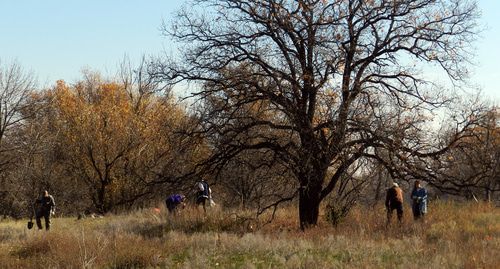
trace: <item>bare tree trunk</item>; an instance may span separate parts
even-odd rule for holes
[[[107,184],[102,183],[98,191],[98,197],[97,201],[98,203],[96,206],[99,212],[99,213],[103,214],[107,212],[109,209],[107,205],[106,204],[105,197]]]
[[[313,193],[305,191],[301,191],[299,199],[299,212],[300,226],[302,230],[309,228],[316,225],[318,220],[319,212],[319,203],[320,205],[319,197]]]
[[[377,184],[375,192],[374,201],[372,205],[374,207],[375,207],[380,199],[381,194],[382,180],[383,180],[382,176],[382,172],[380,168],[378,168],[378,177]]]
[[[491,203],[491,191],[489,187],[486,187],[485,190],[485,201],[489,203],[490,201]]]
[[[304,230],[313,226],[317,225],[319,213],[319,208],[321,201],[320,195],[321,191],[321,182],[323,181],[318,180],[318,176],[312,176],[312,179],[304,182],[311,182],[307,185],[303,185],[300,190],[299,195],[299,211],[300,229]]]

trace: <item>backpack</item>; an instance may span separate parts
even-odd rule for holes
[[[208,197],[209,195],[209,186],[207,182],[203,181],[201,183],[203,186],[203,195]]]

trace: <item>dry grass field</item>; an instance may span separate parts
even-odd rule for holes
[[[344,222],[335,229],[323,220],[317,227],[303,232],[298,229],[296,208],[290,208],[279,210],[273,223],[258,222],[249,218],[249,212],[231,212],[213,208],[205,218],[198,210],[188,207],[173,218],[163,211],[157,212],[151,208],[124,215],[113,215],[95,219],[55,218],[51,232],[26,229],[26,221],[0,221],[0,268],[7,268],[500,268],[500,209],[488,204],[464,204],[441,202],[430,204],[430,213],[423,222],[413,222],[407,206],[403,225],[398,225],[395,220],[390,227],[386,227],[384,208],[355,208]]]

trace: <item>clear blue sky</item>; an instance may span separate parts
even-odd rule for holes
[[[24,0],[0,0],[0,60],[7,61],[15,59],[23,66],[34,71],[37,75],[41,84],[51,84],[58,79],[73,81],[81,78],[81,70],[86,67],[106,73],[114,73],[118,64],[126,54],[133,60],[138,59],[144,54],[159,54],[164,48],[169,46],[166,38],[162,37],[159,29],[163,19],[170,20],[174,11],[180,7],[184,0]]]
[[[163,19],[171,21],[173,12],[181,6],[185,0],[25,0],[0,0],[0,59],[7,62],[15,59],[28,69],[32,70],[37,74],[41,86],[52,85],[57,78],[72,82],[81,78],[81,70],[86,67],[113,75],[119,62],[127,55],[133,60],[139,59],[142,55],[157,54],[170,46],[167,38],[161,36],[159,28]],[[471,82],[481,86],[486,96],[500,103],[500,88],[498,80],[500,76],[500,0],[478,0],[483,15],[480,24],[486,28],[477,44],[477,58],[473,60],[478,63]]]

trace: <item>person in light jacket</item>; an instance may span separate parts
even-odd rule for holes
[[[412,201],[412,210],[415,221],[423,217],[427,212],[427,199],[428,197],[427,190],[421,186],[421,182],[417,179],[414,184],[414,187],[411,195]]]

